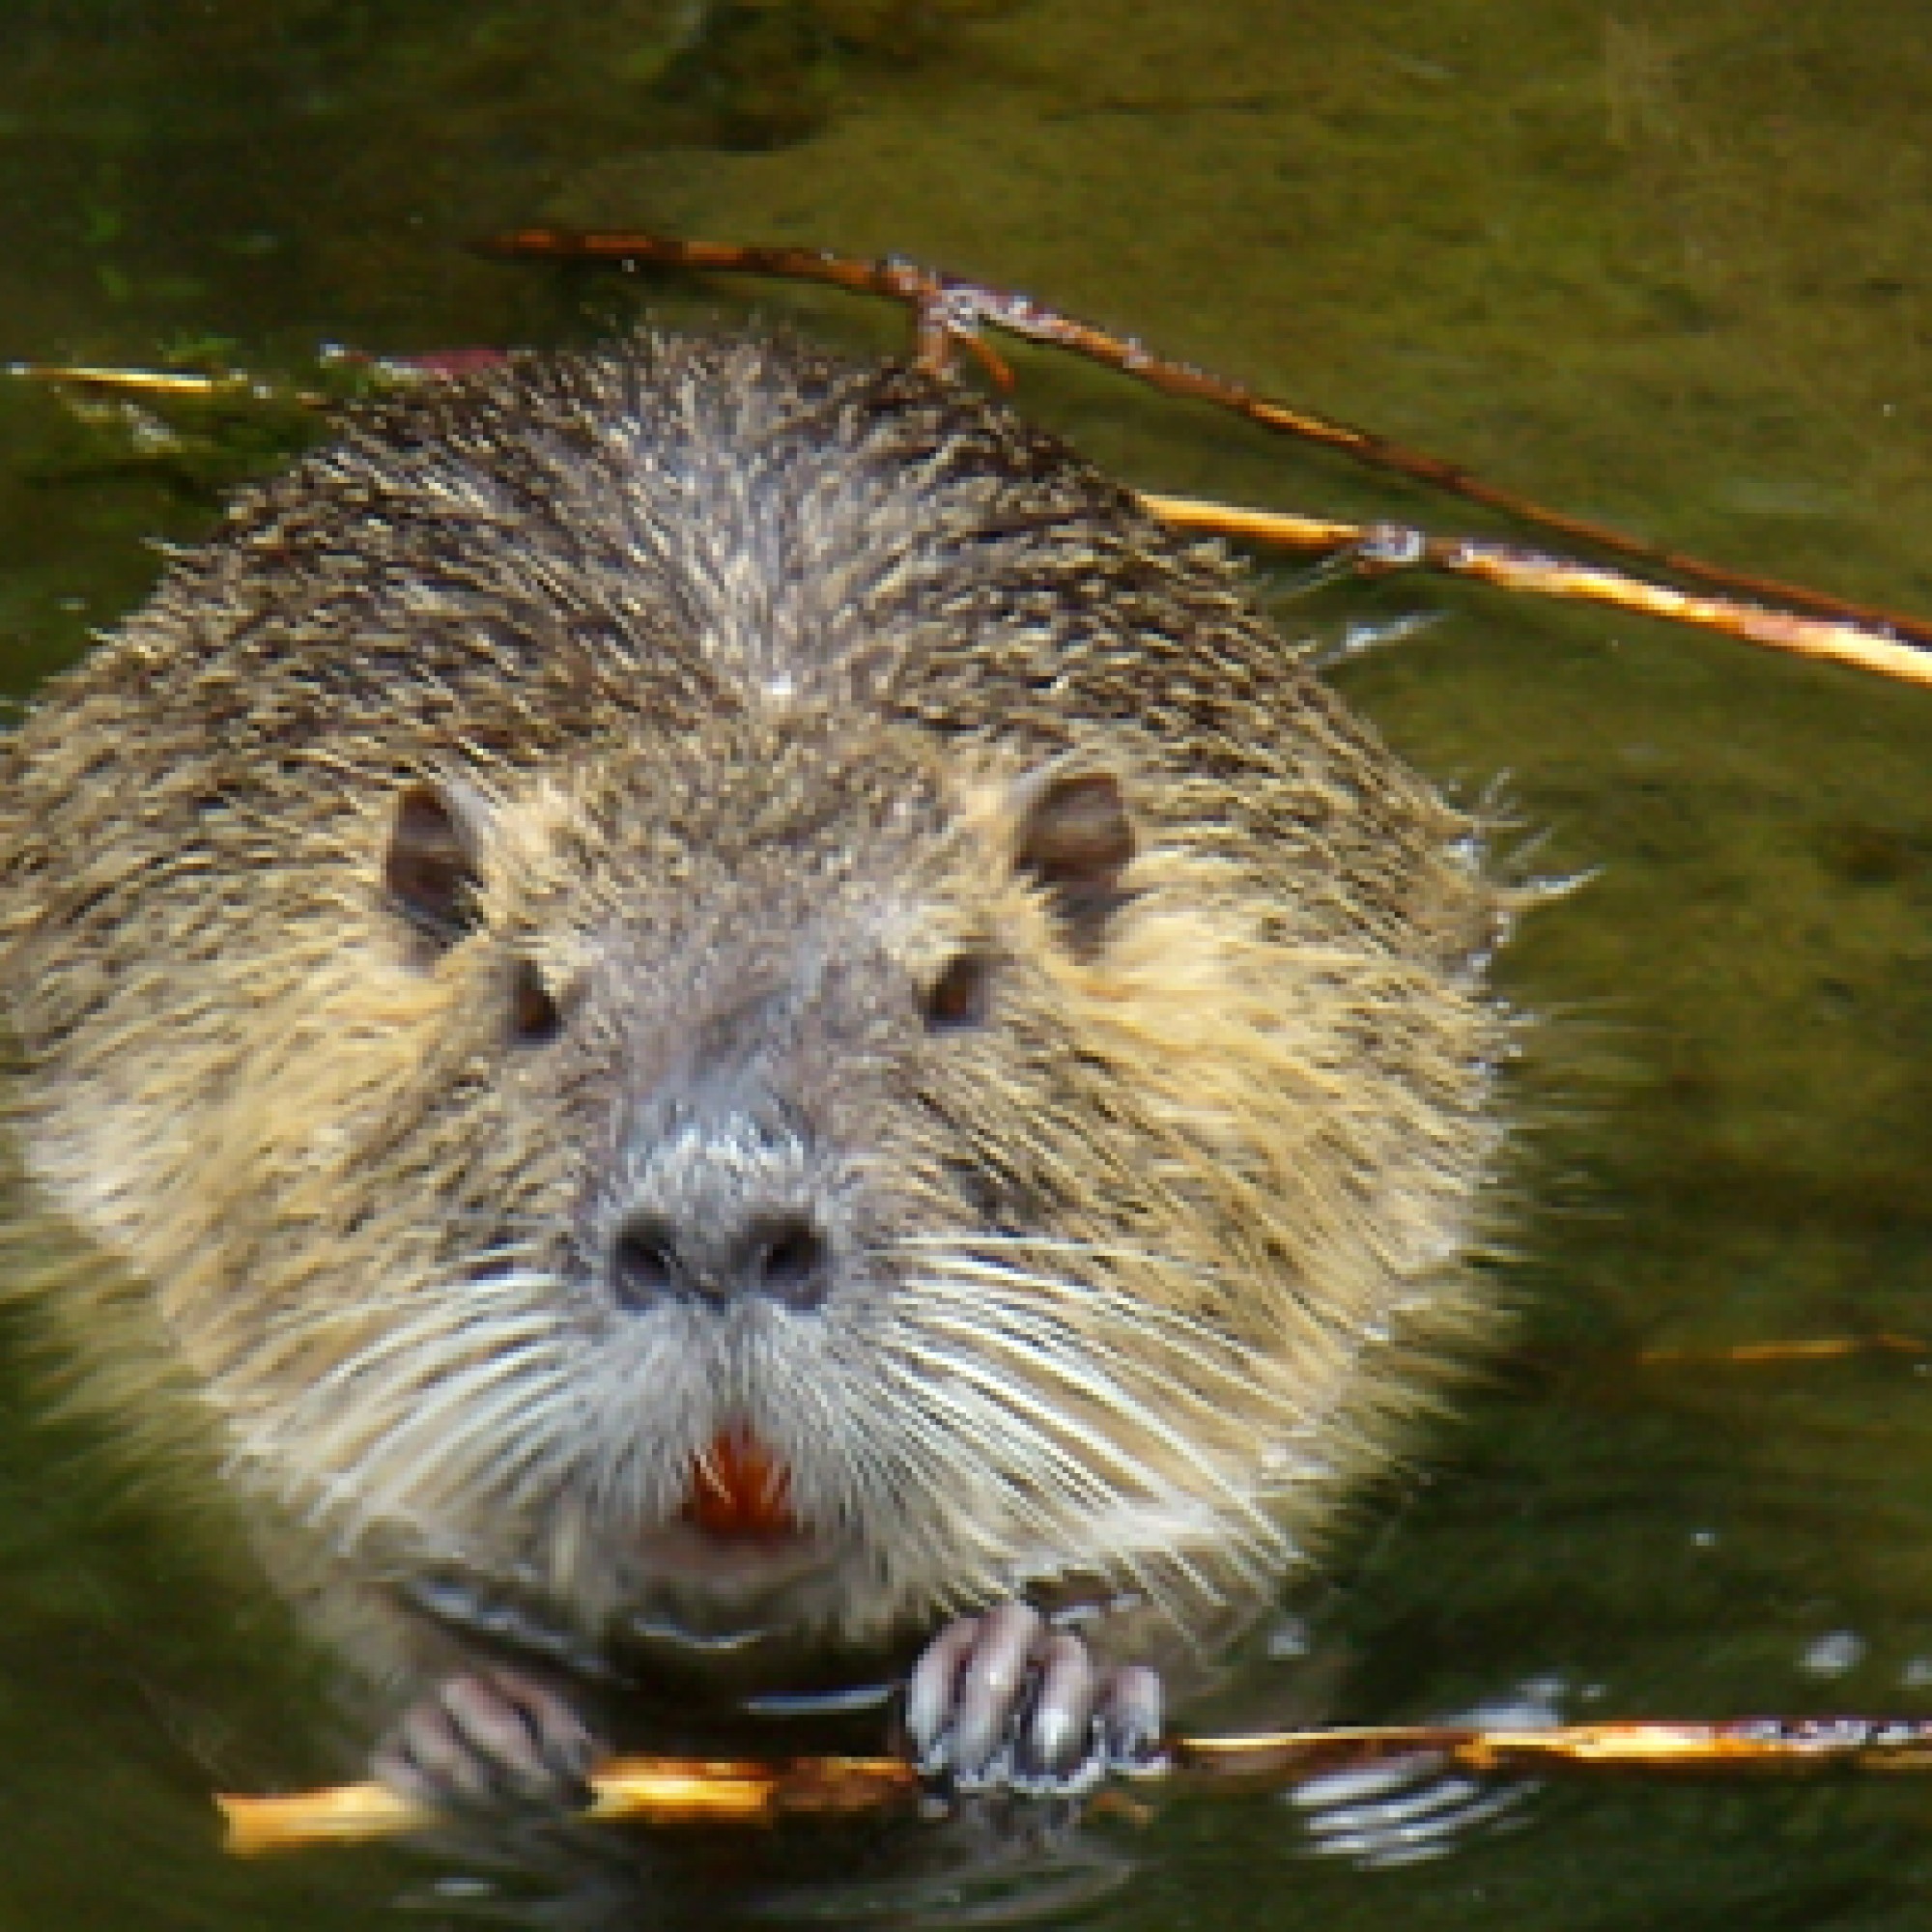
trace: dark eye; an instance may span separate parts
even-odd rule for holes
[[[562,1029],[562,1015],[556,1001],[545,985],[537,968],[528,960],[519,960],[514,970],[511,990],[511,1027],[513,1038],[520,1044],[541,1044],[554,1039]]]
[[[989,1011],[993,962],[988,953],[965,951],[951,957],[925,991],[922,1009],[928,1030],[937,1033],[966,1030],[983,1024]]]

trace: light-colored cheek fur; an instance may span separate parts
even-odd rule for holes
[[[967,1052],[947,1090],[953,1131],[989,1166],[1010,1170],[1044,1207],[1037,1228],[1005,1237],[963,1224],[914,1240],[895,1343],[907,1393],[891,1425],[907,1455],[949,1459],[944,1495],[970,1466],[983,1478],[968,1520],[987,1547],[963,1536],[952,1561],[968,1597],[1039,1577],[1084,1573],[1142,1587],[1188,1625],[1208,1599],[1252,1591],[1280,1569],[1363,1466],[1384,1460],[1441,1376],[1441,1355],[1477,1316],[1456,1274],[1492,1133],[1483,1123],[1498,1030],[1492,1009],[1414,963],[1360,952],[1290,952],[1265,933],[1266,905],[1234,867],[1199,853],[1153,853],[1132,872],[1137,892],[1098,957],[1083,961],[1050,946],[1037,904],[1008,911],[1032,977],[976,1065]],[[1363,1045],[1380,1034],[1408,1042],[1379,1070]],[[1034,1056],[1002,1051],[1031,1037]]]
[[[49,1295],[91,1334],[82,1359],[97,1361],[92,1406],[113,1408],[120,1385],[157,1329],[200,1409],[216,1421],[215,1447],[245,1484],[337,1533],[393,1517],[427,1525],[465,1480],[495,1494],[515,1487],[516,1431],[490,1429],[515,1402],[499,1392],[523,1379],[521,1400],[542,1402],[541,1376],[560,1368],[537,1282],[525,1299],[452,1277],[449,1216],[494,1199],[507,1220],[558,1165],[554,1152],[523,1144],[510,1112],[480,1137],[449,1101],[466,1085],[493,1116],[492,1019],[502,1003],[500,976],[483,957],[451,958],[428,974],[402,965],[397,935],[345,854],[340,870],[363,890],[327,918],[281,927],[271,949],[244,926],[196,969],[174,973],[175,1047],[207,1068],[205,1080],[185,1090],[172,1060],[144,1049],[147,1017],[138,996],[103,1009],[54,1080],[26,1084],[19,1135],[32,1180],[148,1284],[135,1333],[117,1350],[128,1296],[112,1292],[117,1269],[99,1265],[100,1296]],[[474,1427],[468,1456],[442,1455],[442,1479],[422,1487],[381,1476],[431,1441],[446,1442],[460,1420]],[[422,1210],[397,1214],[382,1204],[407,1199]]]

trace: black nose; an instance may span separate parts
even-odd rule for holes
[[[733,1231],[684,1227],[660,1212],[636,1213],[619,1228],[611,1251],[611,1280],[620,1304],[639,1311],[669,1299],[702,1300],[721,1305],[747,1295],[762,1295],[798,1312],[813,1310],[823,1302],[831,1282],[830,1246],[811,1215],[795,1209],[753,1215]]]

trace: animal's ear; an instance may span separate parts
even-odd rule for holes
[[[1049,770],[1029,779],[1023,791],[1014,851],[1016,868],[1047,892],[1072,944],[1081,951],[1094,951],[1103,941],[1107,922],[1127,897],[1122,878],[1137,848],[1137,838],[1118,776],[1104,769]]]
[[[440,950],[453,944],[477,925],[478,857],[486,813],[482,799],[464,787],[446,783],[414,782],[398,795],[384,868],[384,885],[393,908]]]

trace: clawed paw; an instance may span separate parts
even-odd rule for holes
[[[494,1667],[463,1672],[447,1678],[408,1711],[372,1757],[373,1774],[398,1795],[440,1811],[519,1806],[577,1809],[588,1801],[587,1772],[601,1752],[596,1739],[568,1700],[536,1679],[507,1668]]]
[[[945,1627],[923,1652],[909,1680],[905,1709],[907,1735],[922,1773],[947,1776],[960,1791],[1007,1788],[1027,1794],[1061,1795],[1082,1791],[1109,1773],[1147,1770],[1158,1754],[1162,1717],[1160,1678],[1149,1667],[1100,1665],[1078,1635],[1050,1627],[1032,1607],[1009,1602],[982,1615],[957,1619]]]

